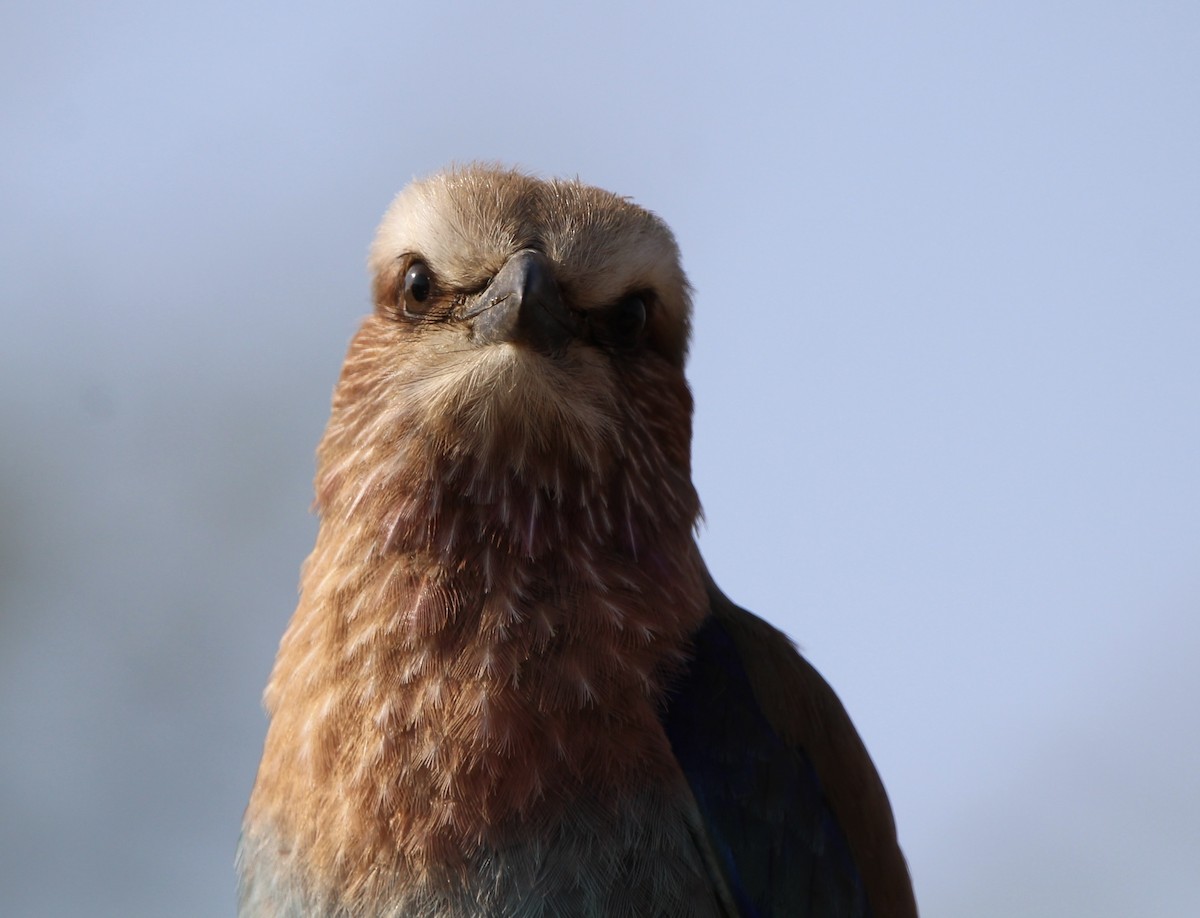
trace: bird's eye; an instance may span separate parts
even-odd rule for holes
[[[645,295],[640,294],[630,294],[620,300],[608,310],[603,322],[603,338],[607,344],[620,348],[630,348],[639,343],[647,321],[647,307]]]
[[[402,296],[402,305],[405,313],[411,315],[424,315],[428,310],[432,302],[431,297],[433,290],[433,280],[432,273],[424,262],[414,262],[409,267],[404,277]]]

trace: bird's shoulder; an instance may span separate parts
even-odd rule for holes
[[[732,602],[709,581],[710,614],[693,635],[689,665],[676,679],[663,716],[664,727],[694,796],[699,814],[732,897],[743,915],[833,915],[907,918],[916,914],[911,887],[884,787],[858,734],[836,694],[783,633]]]

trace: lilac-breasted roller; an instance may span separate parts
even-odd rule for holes
[[[465,916],[916,916],[913,894],[883,786],[850,720],[833,692],[782,634],[725,598],[709,577],[693,537],[700,506],[690,473],[692,399],[684,374],[691,295],[671,232],[658,218],[624,198],[573,181],[544,181],[497,168],[467,166],[409,185],[387,212],[371,251],[375,307],[351,343],[317,459],[316,500],[321,528],[264,698],[271,722],[238,853],[242,918]]]

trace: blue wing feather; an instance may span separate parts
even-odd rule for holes
[[[691,788],[729,888],[743,917],[808,916],[815,918],[869,918],[871,912],[850,847],[807,753],[780,738],[759,706],[736,643],[717,616],[710,616],[693,638],[693,656],[689,667],[676,682],[662,720],[675,754]]]

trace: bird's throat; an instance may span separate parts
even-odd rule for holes
[[[271,721],[247,823],[269,826],[301,869],[338,882],[376,870],[442,871],[485,850],[503,848],[515,826],[553,825],[582,800],[614,813],[626,791],[679,777],[657,717],[665,685],[687,652],[687,639],[707,610],[702,569],[692,535],[699,504],[688,473],[691,397],[677,372],[630,388],[621,412],[578,392],[565,401],[531,376],[546,369],[537,363],[473,364],[476,374],[398,375],[387,368],[391,329],[369,319],[352,345],[319,454],[316,504],[322,520],[316,545],[304,568],[300,603],[283,639],[265,698]]]
[[[428,514],[431,499],[445,512],[455,502],[444,495],[409,496],[375,508],[373,522],[335,512],[325,513],[315,550],[305,566],[300,604],[282,642],[266,698],[272,720],[251,808],[263,824],[272,824],[321,875],[403,861],[409,870],[446,870],[482,847],[502,846],[513,828],[533,822],[552,824],[581,799],[616,809],[626,788],[674,780],[675,766],[657,719],[664,684],[686,653],[687,637],[705,612],[703,575],[689,527],[630,546],[628,539],[640,539],[636,520],[609,520],[612,541],[604,551],[564,523],[558,548],[531,555],[529,542],[466,537],[485,530],[477,514],[420,528],[406,521],[405,513]],[[404,538],[443,537],[442,526],[459,530],[459,552],[444,552],[435,541],[413,547]]]

